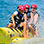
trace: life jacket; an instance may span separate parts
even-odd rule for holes
[[[26,13],[27,17],[27,20],[31,18],[30,12],[32,11],[29,11],[27,12],[24,12],[24,15]]]
[[[15,17],[14,15],[15,24],[21,24],[19,23],[24,22],[24,14],[20,14],[19,10],[18,12],[17,10],[18,13]]]

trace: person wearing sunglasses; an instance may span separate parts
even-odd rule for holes
[[[37,5],[36,4],[32,4],[31,7],[31,13],[33,16],[33,21],[32,28],[33,26],[35,36],[38,37],[39,36],[38,31],[38,29],[36,25],[39,17],[39,15],[37,11]]]
[[[24,5],[25,9],[24,14],[26,16],[25,20],[26,18],[25,23],[26,21],[26,36],[29,37],[29,31],[31,27],[32,33],[33,35],[33,26],[32,28],[31,23],[33,19],[33,15],[31,15],[31,11],[29,11],[30,7],[28,4],[26,4]],[[29,23],[30,23],[30,24],[29,25]]]
[[[8,27],[13,27],[18,28],[19,27],[23,27],[23,35],[25,39],[25,25],[26,27],[24,20],[25,22],[24,18],[25,18],[23,13],[25,9],[25,8],[23,5],[19,5],[17,8],[18,10],[14,12],[12,16],[11,17]]]

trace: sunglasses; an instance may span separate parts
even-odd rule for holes
[[[36,9],[38,8],[31,7],[31,9]]]
[[[25,8],[28,9],[30,8]]]

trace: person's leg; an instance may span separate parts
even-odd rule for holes
[[[34,36],[34,29],[32,25],[30,23],[29,28],[30,30],[33,36]]]
[[[13,26],[13,22],[11,18],[10,19],[9,23],[7,27],[12,27]]]
[[[38,28],[36,26],[35,36],[38,37],[39,37]]]
[[[11,18],[10,19],[9,23],[7,27],[12,27],[16,24],[14,23],[13,25],[13,22]]]
[[[34,25],[36,25],[39,17],[37,13],[34,17]],[[36,31],[35,29],[35,36],[39,36],[38,32],[38,28],[36,27],[35,26]]]
[[[21,28],[23,25],[23,33],[25,39],[26,36],[26,23],[24,22],[23,21],[20,25]]]
[[[28,39],[29,35],[29,29],[27,27],[26,32],[26,36]]]
[[[12,23],[8,23],[10,24],[6,27],[12,27],[14,25]]]

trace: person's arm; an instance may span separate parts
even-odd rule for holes
[[[14,13],[11,17],[11,18],[13,22],[13,26],[15,26],[15,23],[14,18],[15,14]]]
[[[15,11],[11,17],[13,21],[13,26],[15,26],[14,15],[15,17],[18,13],[17,10],[16,13]]]
[[[27,22],[27,18],[26,14],[24,14],[24,18],[25,22]]]
[[[14,13],[11,17],[14,22],[14,18],[15,14]]]
[[[30,12],[31,16],[29,24],[31,24],[33,20],[34,16],[32,12],[31,13]]]

